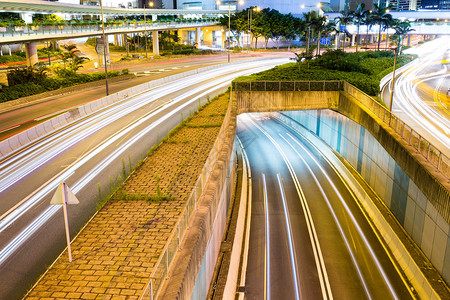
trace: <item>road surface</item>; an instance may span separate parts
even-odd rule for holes
[[[406,70],[396,77],[393,99],[392,112],[399,117],[435,146],[448,157],[450,157],[450,111],[449,104],[450,99],[447,92],[450,87],[450,72],[449,68],[450,64],[446,65],[441,64],[445,56],[450,56],[450,38],[445,37],[431,41],[421,46],[413,52],[419,55],[419,58],[412,62]],[[389,103],[389,99],[391,88],[390,82],[385,88],[382,94],[385,103]]]
[[[267,114],[246,114],[238,117],[238,136],[244,147],[250,163],[252,186],[251,223],[245,289],[245,299],[411,299],[412,295],[355,200],[342,179],[312,145],[296,132],[284,126]]]

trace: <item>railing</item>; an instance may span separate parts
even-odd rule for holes
[[[342,81],[241,81],[239,82],[233,82],[233,90],[238,91],[341,91],[345,91],[351,95],[360,102],[384,122],[388,126],[392,129],[405,141],[417,151],[426,161],[430,163],[435,170],[441,174],[449,181],[450,175],[450,159],[416,131],[378,102],[358,89],[346,82]]]
[[[31,25],[20,26],[0,27],[0,33],[2,37],[25,36],[44,34],[57,34],[72,33],[93,32],[101,30],[101,24],[91,24],[83,25],[45,25],[29,26]],[[143,30],[145,29],[150,31],[153,27],[170,27],[193,24],[198,25],[205,25],[214,23],[214,21],[193,20],[191,21],[178,21],[156,22],[147,22],[144,26],[144,23],[133,23],[111,24],[105,24],[105,31],[109,31],[123,29],[128,30],[139,29]]]
[[[172,232],[150,276],[150,279],[144,289],[140,299],[155,299],[161,287],[164,280],[168,275],[168,271],[176,253],[180,248],[181,241],[185,232],[188,228],[190,217],[197,207],[198,200],[201,196],[209,175],[211,172],[220,149],[224,136],[227,132],[225,129],[228,125],[230,121],[230,113],[228,111],[222,124],[223,124],[207,159],[200,175],[189,197],[178,222]]]
[[[344,86],[344,81],[243,81],[239,82],[233,82],[233,90],[236,91],[339,91],[343,90]]]

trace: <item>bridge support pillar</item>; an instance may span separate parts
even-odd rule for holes
[[[35,42],[25,43],[25,50],[26,54],[27,66],[33,66],[38,62],[37,47],[37,43]]]
[[[206,45],[212,47],[213,45],[213,30],[210,28],[203,30],[203,45]]]
[[[153,51],[153,55],[155,56],[159,56],[159,44],[158,31],[152,31],[152,37]]]
[[[413,35],[407,35],[407,46],[410,46],[411,44],[411,36]]]
[[[195,39],[197,46],[201,45],[201,31],[200,27],[197,27],[196,30],[196,36],[195,34],[196,41]]]

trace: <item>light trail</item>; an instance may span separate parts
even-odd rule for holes
[[[299,282],[297,272],[298,267],[297,266],[297,261],[295,253],[292,235],[292,231],[290,219],[284,191],[281,180],[280,175],[281,174],[277,174],[277,179],[282,199],[284,213],[287,232],[288,234],[289,248],[291,264],[291,268],[293,276],[295,293],[295,299],[300,299],[299,288]]]
[[[441,152],[447,153],[450,146],[450,125],[449,116],[438,112],[421,98],[418,93],[418,88],[424,81],[432,76],[437,76],[446,77],[446,68],[442,70],[427,73],[427,69],[436,64],[436,59],[441,57],[447,49],[441,45],[448,45],[449,39],[441,38],[429,43],[423,50],[419,50],[420,59],[397,78],[394,91],[393,108],[394,113],[404,119],[403,114],[410,118],[407,123],[412,126],[415,123],[423,129],[418,128],[413,126],[415,130],[439,148]],[[437,143],[426,137],[429,136],[441,143],[444,147],[440,147]],[[449,111],[444,108],[444,112]],[[439,104],[443,109],[442,104]]]
[[[265,258],[264,262],[265,266],[264,271],[264,300],[270,300],[271,296],[270,289],[270,227],[269,218],[268,205],[267,188],[266,183],[265,174],[262,174],[263,187],[264,193],[263,192],[264,198],[264,203],[265,225]]]
[[[338,219],[321,184],[317,178],[307,162],[292,144],[284,137],[280,133],[280,137],[284,139],[286,142],[303,162],[306,166],[309,172],[316,183],[316,185],[319,189],[327,205],[335,223],[346,246],[347,250],[351,257],[354,266],[356,270],[362,284],[367,297],[370,299],[372,299],[371,295],[366,282],[357,261],[354,253]],[[288,133],[288,135],[292,138]]]
[[[305,221],[307,225],[308,232],[312,247],[316,266],[323,299],[333,299],[331,288],[319,241],[312,216],[302,188],[291,164],[285,153],[278,143],[258,124],[250,118],[250,122],[267,137],[270,142],[274,145],[282,157],[288,169],[297,191],[305,217]]]
[[[271,64],[267,62],[257,64],[253,63],[253,68],[222,76],[202,86],[194,88],[176,97],[170,101],[159,106],[133,122],[79,158],[40,187],[0,217],[0,233],[9,227],[29,210],[56,189],[57,185],[72,175],[77,170],[112,144],[124,137],[134,129],[156,115],[160,110],[174,105],[184,99],[184,103],[157,120],[135,135],[101,161],[87,174],[74,183],[72,191],[76,194],[92,181],[94,177],[99,175],[109,164],[121,155],[141,138],[153,129],[175,115],[194,102],[200,97],[204,97],[212,91],[229,85],[236,76],[241,76],[271,68],[274,64],[278,64],[279,60],[273,60]],[[57,154],[67,150],[70,146],[82,141],[86,136],[95,132],[118,118],[116,114],[125,115],[143,106],[142,98],[147,96],[141,93],[130,106],[122,102],[114,112],[103,112],[94,116],[92,120],[86,120],[75,126],[73,130],[63,131],[62,135],[54,136],[44,145],[38,145],[39,149],[37,156],[30,148],[18,155],[24,159],[13,157],[11,166],[6,167],[8,174],[2,169],[0,176],[0,192],[9,187],[49,160]],[[4,261],[44,224],[58,211],[50,206],[16,236],[7,246],[0,251],[0,258]],[[153,95],[152,99],[166,95],[165,90]],[[36,162],[29,168],[25,167],[29,159],[28,155],[32,157],[31,161]],[[190,84],[186,83],[185,87],[199,81],[198,76],[194,76]],[[18,175],[11,180],[4,182],[3,178],[9,178],[13,175]],[[202,79],[207,80],[212,75],[208,72]],[[179,85],[172,90],[180,90]],[[46,153],[56,148],[55,152]],[[62,147],[57,147],[61,143]],[[109,118],[104,120],[101,118]]]
[[[342,205],[350,218],[367,248],[385,283],[394,299],[399,299],[388,277],[383,268],[372,247],[364,234],[355,217],[348,206],[342,195],[338,190],[336,186],[329,176],[325,169],[322,166],[310,152],[307,148],[302,145],[298,140],[294,138],[291,134],[287,133],[288,136],[299,146],[303,149],[314,162],[324,175],[328,182],[335,192]]]

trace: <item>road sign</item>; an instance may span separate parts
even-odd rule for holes
[[[96,40],[96,44],[95,49],[97,53],[97,54],[102,55],[104,55],[104,43],[102,38],[97,38]]]
[[[54,205],[59,204],[64,204],[64,197],[66,200],[66,204],[78,204],[79,202],[75,195],[73,193],[68,186],[64,183],[63,183],[58,186],[58,187],[53,197],[50,202],[50,204]],[[65,190],[65,194],[63,194],[63,189]]]
[[[77,198],[69,188],[65,182],[61,182],[58,187],[55,193],[50,202],[50,204],[55,205],[63,205],[63,209],[65,225],[66,237],[67,241],[68,249],[69,262],[72,262],[72,257],[71,253],[70,240],[69,228],[68,223],[67,204],[78,204],[79,202]]]
[[[325,45],[330,45],[330,38],[320,38],[320,44]]]

